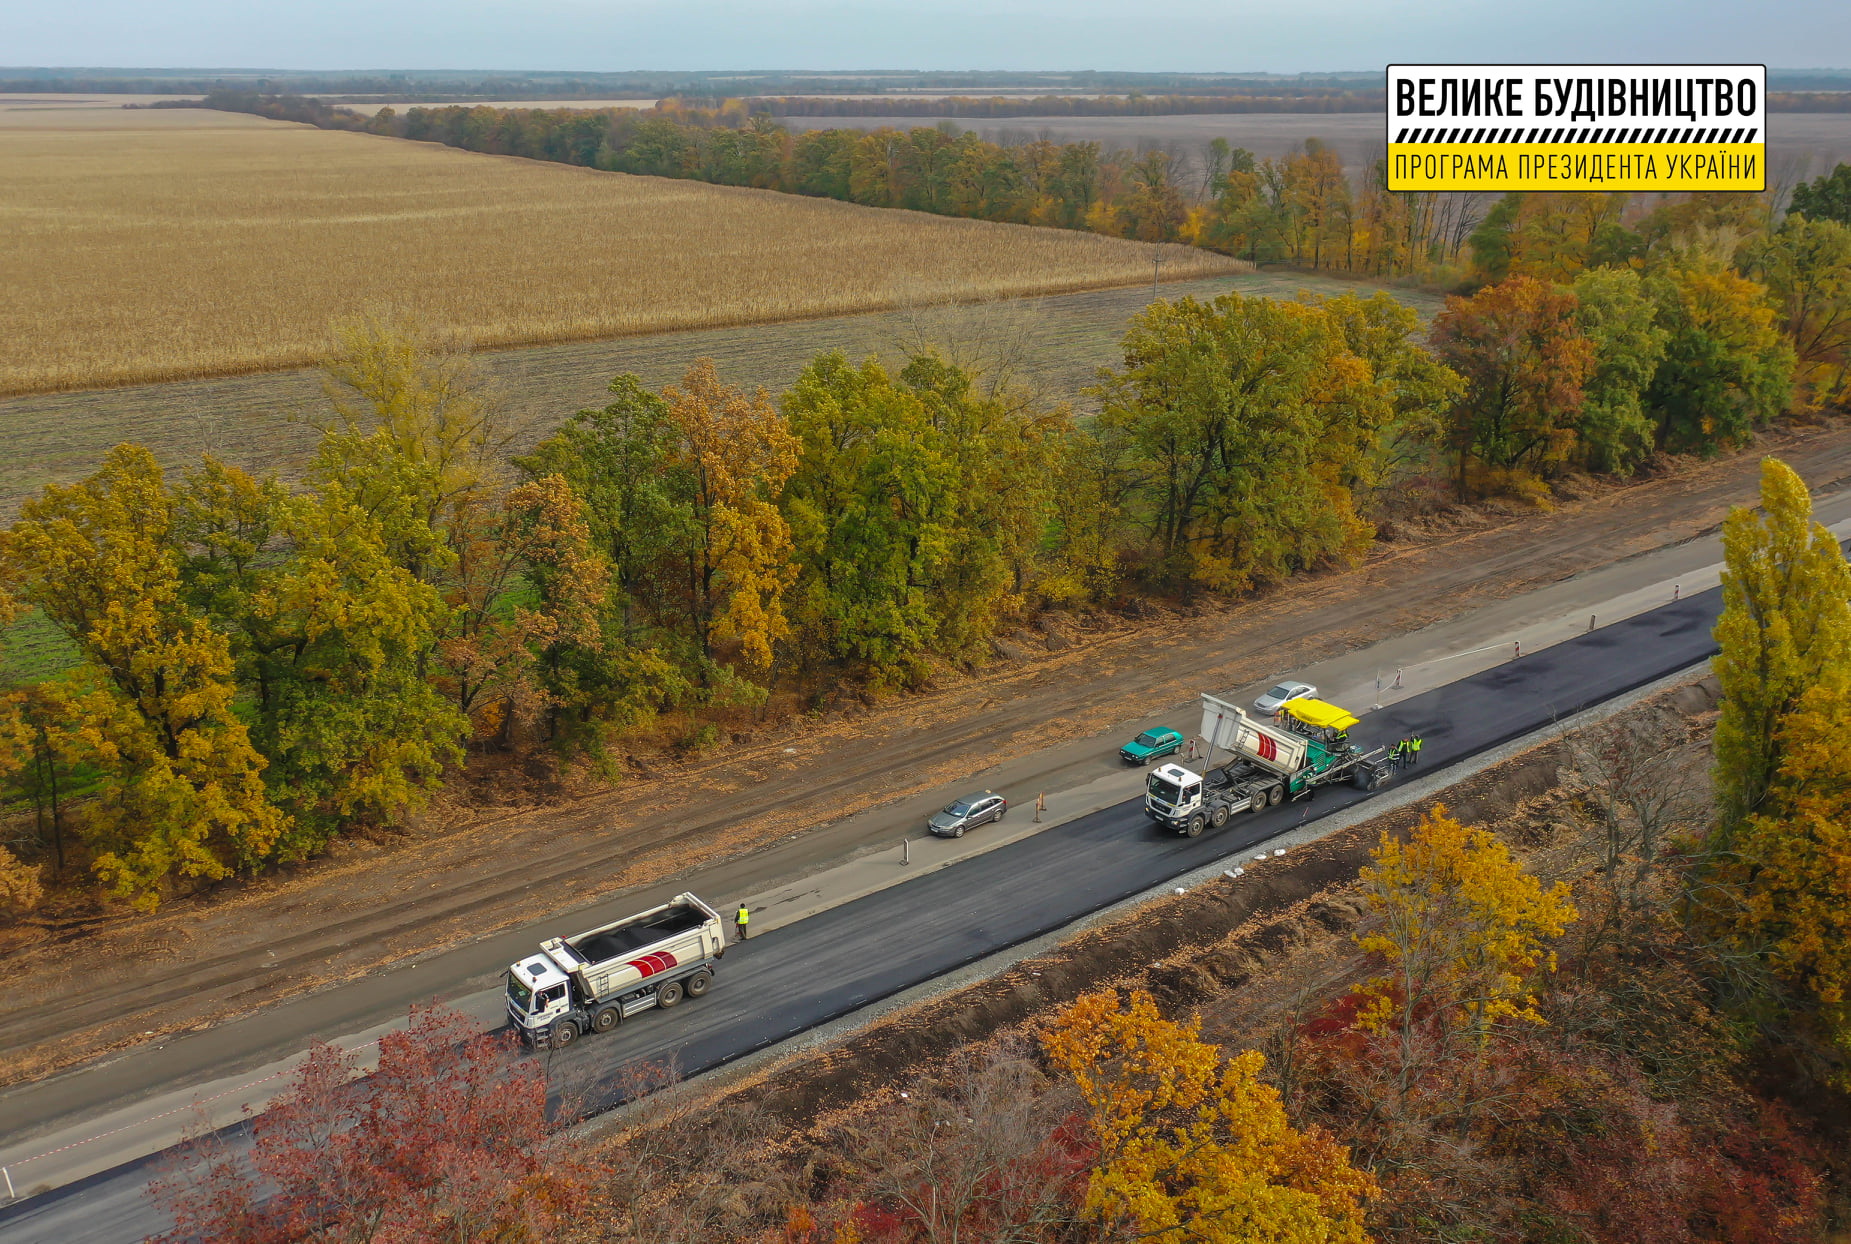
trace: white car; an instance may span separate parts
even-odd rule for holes
[[[1301,682],[1289,681],[1280,683],[1256,699],[1253,704],[1254,709],[1262,716],[1271,717],[1282,705],[1291,700],[1303,698],[1315,698],[1319,692],[1314,685]]]

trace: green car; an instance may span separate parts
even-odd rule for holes
[[[1184,746],[1185,738],[1179,731],[1165,727],[1160,727],[1143,732],[1120,749],[1121,759],[1130,764],[1147,764],[1161,757],[1175,754]]]

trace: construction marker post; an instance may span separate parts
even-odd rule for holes
[[[1591,614],[1588,630],[1591,633],[1596,627],[1596,623],[1597,615]]]
[[[910,866],[910,837],[903,839],[902,856],[902,866]]]
[[[1520,639],[1513,641],[1513,659],[1520,659],[1521,655],[1521,650]]]
[[[1679,600],[1681,588],[1681,584],[1674,584],[1674,588],[1673,601],[1675,602]]]
[[[10,1176],[10,1171],[5,1167],[0,1167],[0,1174],[4,1174],[7,1193],[9,1201],[17,1198]]]

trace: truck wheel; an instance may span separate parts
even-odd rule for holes
[[[688,997],[697,998],[703,996],[708,990],[711,984],[712,978],[709,973],[703,971],[695,974],[686,981],[686,992]]]
[[[1268,792],[1269,805],[1278,806],[1284,800],[1285,790],[1283,785],[1273,785]]]
[[[669,1008],[675,1006],[683,999],[683,986],[678,982],[671,982],[662,986],[657,993],[657,1005],[662,1008]]]
[[[1205,823],[1203,817],[1199,812],[1191,816],[1187,826],[1187,836],[1191,838],[1197,837],[1202,833]]]
[[[1264,810],[1268,805],[1268,798],[1265,790],[1257,790],[1250,795],[1250,811],[1256,814]]]
[[[1224,805],[1217,805],[1210,814],[1210,824],[1216,828],[1223,827],[1228,817],[1228,808]]]
[[[552,1028],[550,1040],[551,1049],[562,1049],[570,1045],[575,1041],[579,1034],[577,1024],[570,1020],[563,1020],[555,1023]]]
[[[592,1030],[599,1033],[607,1032],[616,1027],[620,1021],[621,1015],[619,1008],[613,1006],[600,1009],[593,1016],[591,1026]]]

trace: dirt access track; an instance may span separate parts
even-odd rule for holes
[[[1190,699],[1200,690],[1245,686],[1714,529],[1731,506],[1755,499],[1758,451],[1625,487],[1607,487],[1552,514],[1479,514],[1450,531],[1409,532],[1377,547],[1358,569],[1308,576],[1258,599],[1136,619],[1096,619],[1047,637],[1041,652],[1013,657],[933,691],[791,724],[698,761],[654,770],[617,788],[550,806],[436,818],[396,844],[349,843],[295,874],[222,887],[148,917],[122,917],[78,928],[45,928],[41,940],[7,955],[11,1006],[0,1021],[5,1083],[39,1077],[112,1048],[206,1027],[287,996],[386,970],[388,965],[605,899],[709,871],[739,888],[702,895],[721,904],[788,876],[915,830],[921,797],[999,763],[1045,753],[1052,758],[1030,781],[1054,790],[1062,778],[1059,744],[1083,740]],[[1760,449],[1789,461],[1816,490],[1851,480],[1851,428],[1837,427],[1773,436]]]

